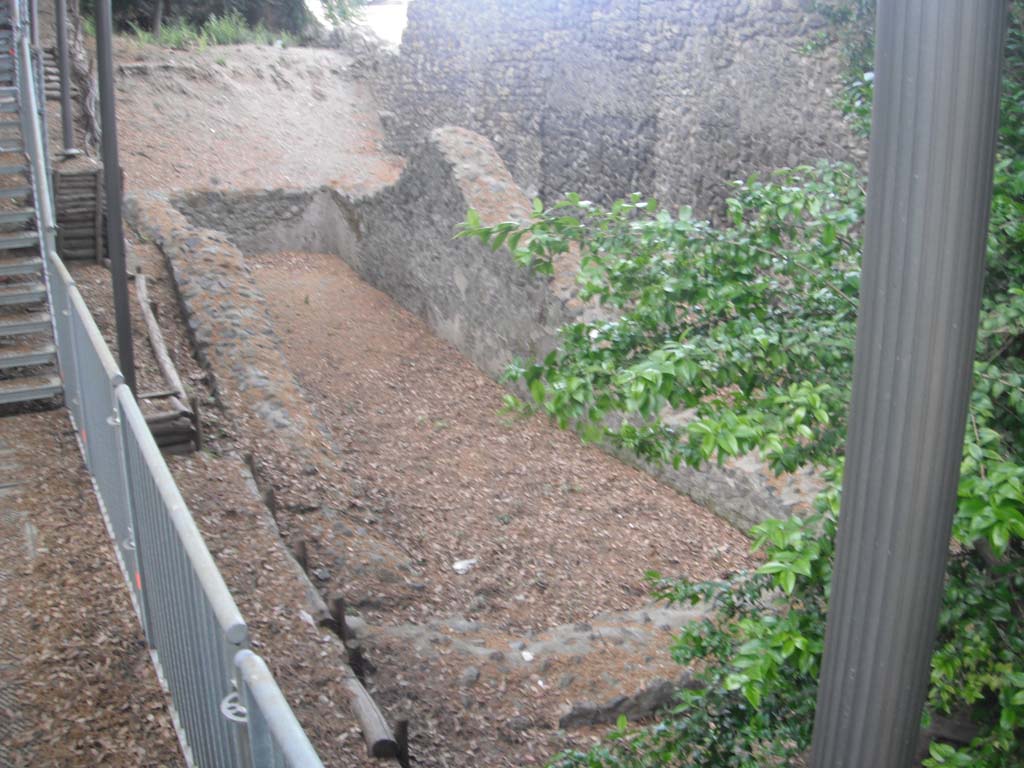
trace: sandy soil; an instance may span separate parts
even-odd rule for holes
[[[121,161],[126,170],[126,192],[151,189],[310,187],[326,184],[353,190],[371,190],[398,177],[402,161],[381,151],[382,134],[375,106],[365,86],[348,75],[351,59],[336,50],[307,48],[278,49],[268,46],[218,46],[199,51],[179,52],[140,44],[122,37],[116,42],[118,115]]]

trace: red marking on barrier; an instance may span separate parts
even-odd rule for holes
[[[136,585],[137,589],[141,591],[142,587],[141,578],[140,572],[136,571],[135,576]]]

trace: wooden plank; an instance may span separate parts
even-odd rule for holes
[[[63,229],[61,226],[61,208],[60,204],[61,186],[61,175],[58,171],[53,173],[53,190],[54,198],[57,202],[57,225],[56,242],[58,255],[62,254],[64,246]]]
[[[137,296],[157,363],[170,389],[174,390],[181,400],[186,400],[185,390],[175,367],[168,353],[162,332],[157,322],[149,302],[148,290],[146,276],[140,273],[136,276],[135,283]]]
[[[95,257],[98,262],[102,262],[103,256],[102,224],[103,220],[103,210],[104,206],[102,193],[103,179],[102,174],[97,173],[95,179],[95,232],[94,239]]]

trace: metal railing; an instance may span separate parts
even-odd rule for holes
[[[248,649],[236,654],[234,662],[241,679],[242,703],[249,714],[248,745],[253,768],[283,768],[287,766],[312,765],[318,763],[319,759],[308,742],[303,742],[292,737],[299,724],[262,659]]]
[[[17,80],[21,98],[23,134],[32,169],[37,221],[59,365],[67,404],[115,548],[159,675],[170,696],[172,715],[188,763],[205,768],[322,768],[322,764],[263,661],[248,649],[249,633],[245,623],[181,495],[138,406],[72,278],[55,251],[55,224],[40,103],[43,93],[25,25],[25,0],[11,2]]]

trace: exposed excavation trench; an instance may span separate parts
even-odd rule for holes
[[[727,524],[655,480],[550,425],[542,416],[527,418],[502,412],[504,389],[429,330],[422,321],[361,280],[333,255],[287,253],[248,258],[283,343],[284,357],[343,456],[352,494],[368,521],[409,554],[423,570],[426,582],[422,598],[404,609],[409,619],[428,614],[466,613],[486,618],[513,632],[539,631],[549,625],[589,620],[595,613],[635,608],[647,602],[643,571],[652,569],[710,580],[745,563],[747,540]],[[452,568],[459,560],[477,561],[463,576]]]
[[[412,755],[420,766],[514,766],[541,764],[555,752],[598,736],[619,713],[640,718],[668,700],[685,678],[668,653],[671,632],[700,613],[651,605],[643,576],[648,568],[704,580],[750,565],[747,540],[735,528],[660,482],[536,417],[502,412],[505,389],[492,378],[512,349],[543,343],[561,319],[572,292],[554,293],[513,266],[451,242],[452,227],[470,205],[507,217],[524,199],[486,140],[464,131],[442,133],[405,165],[378,150],[379,127],[364,89],[348,81],[350,60],[326,51],[262,51],[225,49],[226,65],[213,64],[210,51],[184,56],[133,49],[124,75],[126,163],[138,240],[153,240],[143,267],[166,289],[174,281],[192,342],[223,410],[207,403],[210,453],[172,463],[231,586],[269,644],[268,660],[280,678],[294,681],[288,693],[328,762],[351,766],[358,736],[333,676],[338,654],[308,644],[316,618],[300,587],[274,588],[296,574],[265,538],[271,527],[303,563],[323,602],[343,594],[351,611],[350,628],[364,650],[366,685],[391,723],[409,719]],[[217,475],[249,453],[268,510],[239,499],[239,482]],[[147,195],[145,189],[251,187],[307,188],[326,183],[319,191]],[[184,339],[174,312],[164,310],[159,320],[172,338]],[[749,487],[725,479],[739,499],[750,495]],[[202,140],[182,143],[193,126],[203,127]],[[273,512],[277,527],[252,522]],[[166,68],[145,63],[173,57]]]

